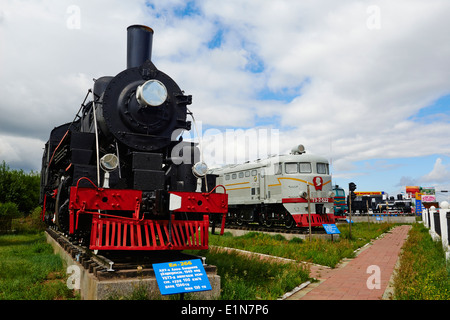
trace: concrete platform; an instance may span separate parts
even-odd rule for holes
[[[369,215],[369,221],[371,223],[402,223],[411,224],[415,223],[416,217],[414,216],[387,215],[385,214],[379,215],[381,214],[376,214],[374,215]],[[355,222],[367,222],[368,220],[368,219],[367,215],[356,215],[352,214],[352,220]]]
[[[128,298],[137,290],[146,292],[149,299],[168,299],[168,296],[161,296],[153,270],[152,268],[127,271],[122,270],[109,272],[98,267],[90,267],[86,268],[86,261],[82,262],[78,261],[76,257],[64,249],[62,245],[47,232],[46,233],[47,242],[51,244],[56,254],[60,255],[66,265],[69,274],[68,286],[80,292],[81,299],[86,300],[102,300]],[[189,293],[189,297],[193,299],[205,300],[218,299],[220,295],[220,277],[215,266],[208,265],[204,265],[205,271],[210,282],[212,290],[208,291]]]
[[[250,232],[258,232],[265,233],[271,235],[281,234],[284,238],[288,240],[292,240],[294,238],[299,238],[304,240],[309,238],[309,234],[308,233],[304,234],[298,233],[287,233],[275,231],[273,232],[260,231],[250,230],[238,229],[226,228],[225,226],[224,232],[229,232],[234,236],[241,236],[246,234]],[[331,239],[335,240],[339,238],[339,234],[330,235],[325,233],[315,233],[315,231],[310,235],[313,239],[317,238],[331,240]],[[216,235],[220,232],[216,230]]]

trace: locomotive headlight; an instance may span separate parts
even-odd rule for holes
[[[137,88],[136,95],[137,100],[141,106],[155,106],[153,107],[159,106],[165,102],[167,98],[168,94],[167,95],[167,90],[164,84],[157,80],[154,79],[147,81],[142,85]]]
[[[119,160],[117,156],[114,154],[105,154],[100,160],[100,164],[102,168],[105,172],[109,172],[113,171],[117,168],[119,164]]]
[[[197,178],[201,178],[204,177],[207,173],[208,168],[206,163],[204,162],[197,162],[192,168],[193,173]]]

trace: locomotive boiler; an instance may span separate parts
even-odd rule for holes
[[[227,194],[216,192],[214,179],[206,173],[207,168],[200,158],[196,143],[182,141],[181,132],[191,129],[191,122],[186,119],[190,112],[187,106],[192,103],[192,96],[185,94],[171,77],[156,68],[151,59],[153,30],[147,26],[134,25],[127,28],[127,68],[115,76],[106,76],[96,79],[73,121],[54,128],[45,147],[42,160],[41,185],[41,203],[43,207],[43,219],[50,225],[54,226],[75,242],[84,244],[93,250],[168,250],[207,249],[208,243],[209,213],[225,214],[227,210]]]

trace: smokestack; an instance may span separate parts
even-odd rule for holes
[[[127,28],[127,68],[139,67],[147,60],[151,60],[152,46],[153,35],[154,31],[150,28],[146,26],[140,25],[132,25]]]

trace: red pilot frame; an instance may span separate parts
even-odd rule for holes
[[[322,224],[334,224],[335,220],[334,213],[313,213],[309,216],[311,216],[311,226],[322,226]],[[305,227],[309,226],[309,217],[308,213],[297,214],[293,213],[292,215],[298,227]],[[307,199],[303,198],[283,198],[282,201],[283,204],[293,204],[302,203],[306,204],[308,203]],[[324,203],[333,203],[334,199],[332,198],[310,198],[310,204],[312,205]]]
[[[206,193],[194,192],[169,192],[170,196],[169,219],[156,220],[152,219],[146,219],[140,209],[142,200],[142,190],[98,188],[87,178],[82,178],[90,181],[94,187],[84,187],[74,186],[70,188],[69,212],[70,224],[69,234],[74,234],[78,228],[79,216],[88,214],[92,215],[92,220],[89,249],[94,250],[173,250],[208,249],[208,243],[209,213],[221,213],[225,217],[228,207],[228,196],[223,187],[225,193],[214,193],[215,188],[210,192]],[[203,213],[201,220],[189,220],[189,215],[193,213]],[[131,212],[131,217],[114,214],[114,211]],[[176,212],[183,212],[184,220],[176,219]],[[222,223],[222,231],[224,226],[224,218]]]

